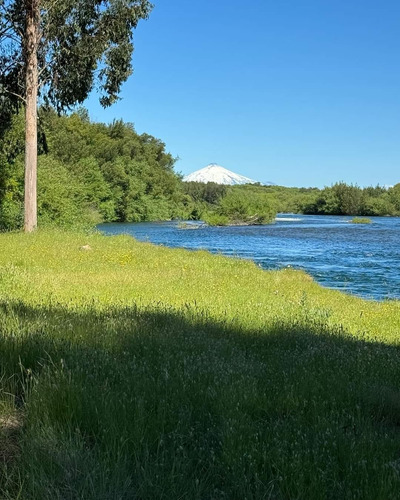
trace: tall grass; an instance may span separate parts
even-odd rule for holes
[[[0,482],[2,498],[43,499],[359,499],[384,500],[400,498],[400,384],[399,345],[400,302],[370,302],[319,287],[307,274],[294,271],[264,272],[252,263],[208,254],[156,247],[130,238],[50,231],[30,235],[10,234],[0,235]]]

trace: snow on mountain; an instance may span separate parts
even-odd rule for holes
[[[184,182],[200,182],[204,183],[213,182],[219,184],[231,185],[244,184],[253,184],[257,182],[257,181],[251,179],[241,175],[235,173],[219,165],[213,163],[182,178]]]

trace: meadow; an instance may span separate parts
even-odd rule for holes
[[[9,233],[0,235],[0,499],[170,499],[383,500],[400,499],[400,301],[372,302],[318,286],[307,274],[291,269],[265,272],[251,262],[212,255],[206,252],[171,249],[138,242],[129,236],[107,237],[101,235],[47,230],[31,234]]]

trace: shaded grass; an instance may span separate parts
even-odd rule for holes
[[[304,272],[264,272],[251,263],[206,254],[161,248],[129,239],[49,232],[32,235],[1,235],[0,296],[1,410],[3,417],[14,415],[22,424],[13,431],[18,434],[18,450],[11,460],[4,455],[0,467],[3,498],[106,499],[197,499],[395,499],[400,497],[400,374],[398,336],[400,311],[398,302],[372,303],[319,287]],[[80,251],[82,244],[90,244],[92,251]],[[0,432],[0,447],[8,443]]]

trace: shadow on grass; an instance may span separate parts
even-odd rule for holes
[[[24,426],[19,435],[19,454],[16,463],[3,463],[2,489],[4,498],[14,498],[18,490],[24,498],[49,498],[220,499],[317,499],[358,498],[373,500],[399,498],[400,436],[399,347],[355,340],[340,329],[329,328],[322,322],[307,319],[277,322],[258,332],[210,319],[205,312],[189,307],[184,310],[121,308],[100,312],[90,308],[73,311],[60,306],[32,308],[21,303],[1,303],[0,310],[2,392],[5,408],[23,415]]]

